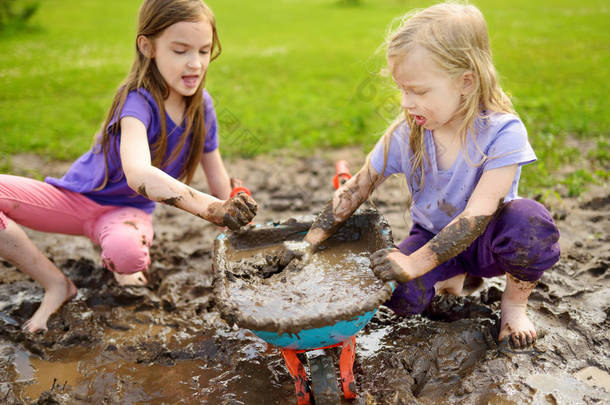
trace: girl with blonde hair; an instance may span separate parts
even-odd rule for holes
[[[515,347],[530,346],[538,336],[526,312],[528,298],[537,281],[559,259],[558,231],[548,211],[538,202],[518,197],[517,190],[522,166],[537,159],[528,141],[526,129],[499,85],[492,59],[486,23],[480,11],[472,5],[441,3],[405,16],[399,28],[391,34],[387,42],[387,63],[393,79],[401,92],[403,113],[391,125],[368,157],[365,166],[336,193],[315,222],[305,239],[313,249],[335,231],[370,195],[385,178],[396,173],[405,176],[410,195],[413,226],[408,237],[396,248],[375,252],[371,257],[371,267],[379,278],[400,282],[386,305],[400,315],[411,315],[423,312],[437,292],[461,293],[465,276],[492,277],[506,274],[506,286],[501,303],[501,326],[498,340],[509,338]]]
[[[145,272],[150,264],[149,248],[153,239],[152,213],[157,202],[169,204],[218,225],[235,229],[250,222],[256,213],[256,203],[243,192],[230,198],[231,184],[218,149],[217,120],[211,97],[204,88],[208,66],[221,52],[213,12],[200,0],[144,0],[139,12],[138,29],[135,42],[135,58],[130,72],[116,93],[100,133],[96,135],[93,147],[76,161],[62,178],[46,178],[45,182],[9,175],[0,175],[0,255],[43,286],[45,294],[39,308],[23,327],[30,332],[45,329],[49,316],[76,294],[76,287],[55,265],[41,253],[17,224],[41,231],[86,236],[101,247],[102,265],[113,272],[120,285],[142,285],[146,283]],[[204,170],[212,195],[198,191],[188,185],[199,164]]]

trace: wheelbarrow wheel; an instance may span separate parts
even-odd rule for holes
[[[340,396],[334,363],[331,356],[327,354],[310,358],[309,360],[311,384],[315,405],[335,405],[340,404]]]

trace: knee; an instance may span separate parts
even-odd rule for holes
[[[494,253],[498,255],[507,272],[524,281],[533,281],[539,279],[544,271],[552,267],[558,260],[560,255],[559,241],[559,231],[547,209],[541,204],[535,201],[527,199],[520,199],[508,202],[501,212],[498,220],[499,226],[494,239]]]
[[[104,267],[114,272],[124,274],[129,274],[146,270],[150,264],[149,246],[148,242],[141,237],[139,239],[124,234],[122,235],[117,235],[110,240],[102,244],[102,260]]]

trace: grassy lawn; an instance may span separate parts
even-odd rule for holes
[[[430,1],[364,0],[354,8],[334,0],[268,0],[263,3],[244,0],[208,0],[218,19],[223,55],[209,67],[208,88],[215,100],[221,126],[221,144],[224,155],[253,155],[283,148],[305,152],[318,148],[358,145],[369,151],[397,110],[398,96],[388,79],[377,75],[384,62],[383,51],[377,51],[392,20],[412,8],[430,5]],[[608,105],[610,67],[610,8],[606,0],[584,0],[577,2],[562,0],[473,1],[487,17],[496,64],[504,89],[512,95],[516,107],[527,126],[540,162],[525,169],[521,190],[524,195],[547,194],[563,183],[562,194],[578,194],[586,183],[608,181],[610,116]],[[114,91],[131,66],[137,11],[141,0],[43,0],[28,29],[0,35],[0,169],[10,172],[10,155],[28,152],[61,159],[72,159],[86,151],[105,114]]]

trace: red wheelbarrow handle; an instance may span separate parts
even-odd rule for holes
[[[247,195],[252,196],[251,192],[248,188],[243,185],[243,181],[239,179],[235,178],[230,178],[230,182],[232,189],[230,196],[231,198],[238,194],[240,192],[245,192]]]
[[[335,189],[337,189],[351,178],[351,173],[350,173],[347,161],[343,160],[338,160],[335,166],[336,168],[336,173],[333,180],[333,184]]]

